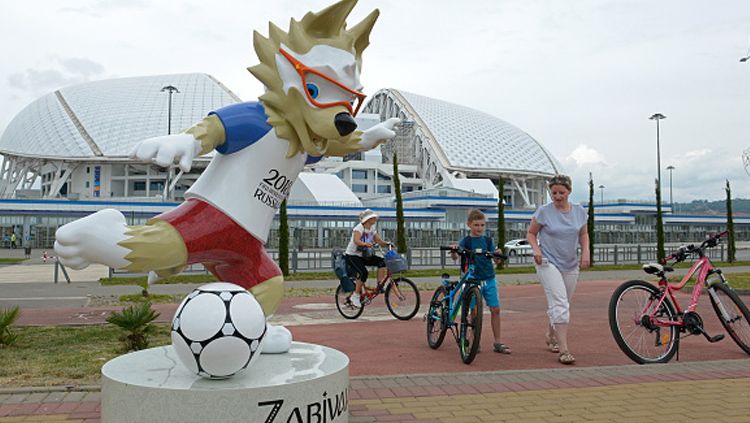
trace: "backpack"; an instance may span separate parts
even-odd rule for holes
[[[348,263],[343,251],[340,249],[334,249],[332,252],[333,269],[339,281],[344,292],[352,292],[355,286],[352,278],[348,274]]]
[[[461,256],[460,263],[460,268],[462,273],[468,272],[468,264],[466,258],[463,256]],[[485,235],[481,237],[485,241],[484,250],[489,252],[489,248],[492,244],[492,239],[488,236]],[[469,245],[471,237],[472,236],[468,235],[462,239],[461,243],[465,246]]]

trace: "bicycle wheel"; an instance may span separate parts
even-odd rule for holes
[[[388,309],[393,316],[400,320],[410,320],[417,312],[420,305],[420,297],[419,292],[416,286],[411,280],[401,277],[391,280],[386,288],[385,293],[385,302]]]
[[[339,312],[344,318],[349,319],[355,319],[359,317],[362,313],[364,309],[364,305],[357,307],[349,301],[349,297],[351,293],[343,291],[341,286],[338,286],[335,294],[336,306]]]
[[[614,338],[621,350],[636,363],[643,364],[668,362],[677,351],[679,342],[679,329],[675,326],[653,326],[649,319],[650,315],[662,322],[673,322],[677,320],[676,314],[673,306],[666,297],[657,310],[655,310],[660,298],[660,291],[655,286],[643,281],[628,281],[618,287],[612,295],[609,306],[609,323]]]
[[[432,297],[426,317],[427,325],[427,337],[428,345],[433,349],[439,348],[443,341],[447,330],[447,312],[445,299],[447,295],[447,291],[444,286],[439,286],[436,290]]]
[[[747,307],[732,288],[725,284],[721,283],[710,286],[709,290],[709,295],[713,307],[722,324],[731,337],[743,351],[750,354],[750,313]]]
[[[483,312],[483,307],[482,298],[479,287],[475,286],[471,286],[465,290],[461,312],[461,320],[459,342],[459,349],[462,360],[465,364],[470,364],[474,359],[479,349],[481,335]]]

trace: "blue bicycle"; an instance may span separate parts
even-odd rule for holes
[[[482,325],[483,302],[481,292],[481,281],[474,277],[475,266],[474,262],[475,256],[482,255],[488,258],[505,258],[504,254],[469,250],[458,247],[440,247],[440,251],[452,251],[465,259],[464,264],[463,275],[459,281],[438,287],[432,297],[426,317],[427,325],[427,340],[430,348],[435,349],[440,347],[449,328],[457,343],[462,361],[466,364],[470,364],[474,359],[479,349]]]

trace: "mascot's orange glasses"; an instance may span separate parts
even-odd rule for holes
[[[305,93],[309,101],[314,105],[321,108],[327,108],[337,106],[342,106],[348,109],[353,116],[357,114],[367,95],[348,87],[326,75],[320,72],[308,67],[282,49],[278,51],[292,64],[299,75],[305,88]],[[348,98],[351,99],[349,101],[343,100]]]

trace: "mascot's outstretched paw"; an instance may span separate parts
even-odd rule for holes
[[[129,261],[123,258],[131,251],[117,244],[128,237],[124,234],[127,228],[125,217],[118,211],[114,209],[104,209],[93,214],[62,226],[56,232],[56,238],[54,249],[61,263],[74,269],[82,269],[93,263],[103,264],[113,268],[121,268],[128,265]]]
[[[292,340],[292,334],[288,329],[282,326],[274,326],[267,323],[267,331],[262,349],[262,354],[269,354],[286,353],[290,349]]]
[[[198,156],[201,150],[201,144],[191,134],[179,134],[155,137],[144,140],[138,143],[132,150],[129,155],[130,158],[144,161],[152,161],[162,167],[167,167],[177,162],[181,170],[188,172],[191,168],[193,159]]]
[[[372,149],[379,144],[395,137],[394,126],[402,120],[398,118],[390,118],[362,132],[360,145],[366,150]]]

